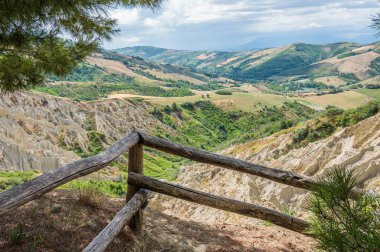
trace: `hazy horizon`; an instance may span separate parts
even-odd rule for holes
[[[271,47],[265,47],[255,48],[247,49],[249,48],[243,49],[230,49],[222,50],[214,49],[216,50],[204,49],[178,49],[170,48],[160,47],[149,45],[144,45],[143,44],[139,45],[128,46],[113,48],[105,49],[110,51],[124,48],[143,47],[153,47],[163,49],[175,50],[192,51],[234,51],[243,50],[241,51],[248,50],[261,50],[269,48],[273,48]],[[285,46],[299,43],[301,44],[322,45],[332,44],[349,43],[356,43],[361,45],[364,46],[380,42],[380,40],[376,40],[376,41],[369,43],[361,43],[349,41],[340,41],[329,43],[307,43],[299,41],[288,44],[281,45],[281,46]]]
[[[131,9],[119,9],[111,13],[111,17],[117,19],[120,30],[120,34],[111,41],[102,45],[107,49],[113,49],[132,46],[142,45],[181,50],[230,50],[255,49],[281,46],[298,42],[314,44],[321,44],[341,42],[353,42],[363,44],[369,44],[377,41],[374,30],[370,28],[371,22],[371,17],[380,11],[380,3],[376,0],[347,0],[312,0],[308,1],[294,0],[289,1],[263,0],[252,1],[248,0],[196,0],[192,1],[180,0],[166,0],[160,9],[153,10],[141,8]]]

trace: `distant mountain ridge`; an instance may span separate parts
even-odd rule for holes
[[[189,67],[199,72],[227,77],[235,80],[252,82],[260,80],[271,79],[285,76],[304,75],[327,76],[341,74],[351,74],[359,81],[374,77],[380,74],[378,64],[380,53],[380,43],[376,43],[364,46],[356,43],[343,42],[323,45],[317,45],[301,43],[297,43],[281,47],[258,50],[234,51],[213,51],[203,50],[197,51],[168,49],[145,46],[128,47],[112,50],[121,54],[137,56],[141,58],[163,64],[179,65]]]

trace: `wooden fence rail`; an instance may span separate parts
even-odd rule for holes
[[[105,167],[123,153],[129,150],[127,204],[117,214],[114,219],[88,246],[84,251],[103,251],[121,231],[126,224],[130,223],[131,228],[138,231],[142,229],[143,213],[141,207],[147,202],[146,189],[200,204],[268,221],[288,229],[304,234],[309,224],[305,221],[268,208],[227,198],[221,197],[143,176],[143,145],[195,161],[219,166],[240,172],[258,176],[288,185],[309,190],[313,190],[317,184],[316,180],[306,176],[283,170],[266,167],[237,159],[203,151],[171,142],[167,140],[151,136],[142,132],[132,132],[105,151],[95,156],[76,161],[56,169],[6,191],[0,194],[0,216],[11,211],[24,204],[74,179],[87,175]],[[351,194],[352,199],[364,194],[362,190],[354,189]]]
[[[195,149],[193,148],[174,143],[167,140],[145,134],[146,133],[138,132],[142,138],[142,143],[147,146],[169,153],[203,163],[205,163],[223,167],[229,169],[258,176],[272,180],[280,183],[310,190],[316,185],[316,181],[309,177],[284,170],[270,168],[260,165],[250,163],[242,160]]]
[[[72,180],[92,173],[106,166],[130,148],[138,143],[140,139],[139,135],[134,132],[123,138],[115,144],[105,151],[95,156],[76,161],[46,173],[34,179],[12,188],[4,192],[0,193],[0,215],[7,213],[24,204]]]
[[[128,179],[128,183],[143,188],[156,192],[192,202],[223,210],[240,214],[245,216],[252,217],[271,222],[275,224],[294,231],[306,234],[305,232],[309,225],[306,221],[302,220],[280,212],[253,204],[239,201],[191,189],[170,183],[161,181],[135,173],[130,173]]]
[[[245,161],[234,158],[208,152],[181,145],[167,140],[152,136],[142,132],[139,132],[141,139],[143,145],[163,151],[168,153],[186,158],[197,162],[210,164],[245,173],[261,177],[284,184],[313,191],[317,184],[316,180],[310,177],[284,170],[271,168],[264,166],[247,162]],[[352,190],[350,197],[355,198],[364,194],[364,191],[356,188]]]
[[[142,189],[137,192],[134,195],[122,209],[118,212],[114,218],[95,238],[82,252],[101,252],[105,250],[117,236],[124,228],[127,223],[129,223],[138,211],[141,211],[142,206],[147,202],[147,197],[148,191]]]

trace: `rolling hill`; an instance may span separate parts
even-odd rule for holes
[[[260,80],[274,79],[276,80],[285,77],[292,77],[296,75],[317,77],[342,75],[344,81],[348,82],[357,81],[361,81],[375,76],[379,74],[379,61],[380,43],[363,46],[355,43],[346,43],[338,43],[322,45],[317,45],[298,43],[277,48],[270,48],[261,50],[228,52],[216,51],[184,51],[142,46],[121,48],[113,51],[126,55],[134,55],[157,63],[185,66],[189,67],[195,71],[204,73],[212,76],[224,76],[238,81],[253,82]]]
[[[224,78],[211,78],[201,73],[196,72],[185,66],[168,65],[148,62],[139,57],[133,56],[127,56],[107,51],[102,52],[89,57],[69,74],[63,77],[55,76],[49,76],[48,83],[44,86],[36,87],[35,90],[58,96],[71,98],[78,101],[89,101],[104,98],[114,92],[126,93],[145,96],[168,97],[174,97],[191,96],[195,94],[191,90],[200,90],[205,91],[225,88],[230,81]]]

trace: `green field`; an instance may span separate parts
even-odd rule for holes
[[[375,99],[380,100],[380,89],[357,89],[359,90],[354,90],[357,92],[368,96]]]
[[[291,101],[293,99],[284,96],[272,94],[266,94],[257,92],[253,93],[233,92],[232,95],[220,95],[213,93],[209,93],[209,99],[205,93],[202,99],[202,94],[198,94],[194,96],[180,97],[174,97],[160,98],[152,99],[151,101],[158,104],[165,105],[170,105],[173,103],[182,104],[186,102],[195,102],[201,100],[207,101],[211,101],[223,108],[229,110],[240,109],[244,111],[255,111],[265,106],[271,107],[272,106],[281,106],[284,102]]]
[[[302,100],[304,105],[316,104],[312,106],[318,107],[335,106],[344,109],[356,108],[357,107],[366,104],[371,98],[365,94],[353,91],[347,91],[339,93],[333,94],[329,94],[317,96],[309,96],[301,99],[299,98],[297,99],[298,101]]]

